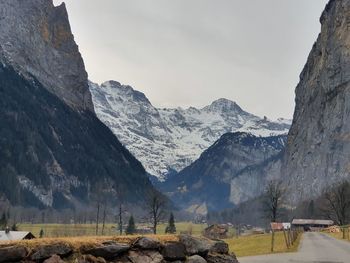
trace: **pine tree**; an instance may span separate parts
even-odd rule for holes
[[[41,228],[39,235],[40,238],[43,238],[44,234],[44,230],[42,229]]]
[[[13,223],[12,227],[11,225],[11,231],[18,231],[18,225],[16,223]]]
[[[314,219],[315,213],[315,207],[314,200],[311,200],[308,206],[308,216],[310,219]]]
[[[133,216],[131,216],[129,220],[128,225],[126,230],[126,234],[128,235],[132,235],[136,233],[136,229],[135,222]]]
[[[3,230],[6,228],[8,222],[7,221],[6,213],[4,212],[1,217],[0,220],[0,229]]]
[[[165,233],[171,234],[175,234],[176,233],[176,229],[174,216],[172,212],[170,215],[170,216],[169,220],[168,225],[166,228]]]

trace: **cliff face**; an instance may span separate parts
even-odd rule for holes
[[[64,5],[55,8],[50,0],[0,0],[0,7],[0,172],[0,197],[5,196],[13,205],[62,208],[78,207],[88,205],[98,199],[108,198],[112,204],[118,191],[122,191],[126,202],[137,203],[154,190],[141,163],[132,156],[122,145],[110,130],[94,114],[91,102],[86,73],[83,62],[71,33],[66,11]]]
[[[153,189],[142,166],[121,144],[109,129],[90,111],[78,112],[67,105],[54,95],[49,92],[37,81],[28,81],[10,67],[0,65],[0,195],[4,194],[12,204],[17,205],[61,208],[74,206],[78,204],[88,204],[99,197],[102,193],[112,197],[117,189],[124,189],[125,199],[130,202],[138,202]]]
[[[87,75],[82,58],[72,35],[67,13],[64,3],[57,7],[53,5],[52,0],[1,0],[0,5],[0,58],[10,64],[24,75],[28,76],[32,75],[43,84],[45,88],[62,99],[70,106],[80,110],[85,108],[93,112],[93,106],[88,86]]]
[[[310,54],[306,65],[300,76],[300,82],[296,89],[296,105],[293,122],[289,135],[285,158],[282,170],[282,174],[290,186],[296,200],[302,199],[317,195],[328,185],[341,180],[350,178],[350,162],[349,158],[350,150],[350,0],[330,0],[321,18],[322,30]]]

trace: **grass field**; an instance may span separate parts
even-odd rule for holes
[[[32,232],[36,237],[39,237],[40,230],[43,229],[44,233],[44,237],[59,237],[82,236],[96,236],[96,224],[19,224],[19,230]],[[207,226],[206,224],[194,224],[186,222],[182,222],[180,223],[176,223],[177,233],[186,232],[191,233],[194,235],[200,235]],[[109,236],[117,235],[117,229],[115,224],[106,224],[103,234]],[[157,229],[157,234],[164,234],[165,232],[166,224],[160,224]],[[102,235],[102,225],[100,225],[98,235]]]
[[[229,239],[225,240],[229,245],[230,251],[234,252],[237,257],[241,257],[257,255],[270,254],[271,252],[271,234],[262,234],[264,235],[259,235],[243,236],[236,238]],[[298,239],[290,249],[287,249],[284,238],[283,232],[277,232],[275,236],[275,242],[274,253],[295,252],[297,251],[301,240],[301,235],[299,235]]]

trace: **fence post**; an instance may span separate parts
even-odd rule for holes
[[[289,249],[289,244],[286,233],[285,229],[283,227],[283,232],[286,245],[287,249]]]
[[[289,229],[288,234],[290,244],[293,245],[292,235],[292,231],[293,230]]]

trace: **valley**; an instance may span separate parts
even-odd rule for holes
[[[215,22],[231,21],[224,27],[242,27],[245,35],[256,36],[256,22],[248,31],[244,22],[232,23],[231,13],[215,21],[210,17],[199,19],[206,30],[196,33],[197,14],[186,7],[181,15],[191,14],[190,28],[185,20],[161,23],[162,13],[153,12],[159,7],[153,4],[136,6],[128,2],[131,13],[119,10],[125,3],[109,2],[115,12],[111,15],[102,3],[97,7],[93,1],[85,2],[87,8],[96,7],[98,16],[103,15],[104,22],[119,15],[126,19],[135,16],[152,29],[132,40],[133,52],[121,43],[133,34],[137,27],[121,28],[120,24],[106,23],[106,28],[84,27],[77,26],[86,13],[71,17],[65,3],[49,0],[0,0],[0,263],[167,263],[172,262],[193,263],[284,262],[296,260],[303,262],[346,262],[350,227],[350,18],[350,0],[329,0],[320,17],[321,30],[307,58],[295,90],[295,108],[293,120],[279,118],[275,120],[251,112],[261,112],[278,102],[278,94],[263,86],[247,95],[259,97],[260,103],[251,109],[243,109],[234,97],[246,99],[247,80],[241,88],[240,76],[223,87],[210,87],[218,93],[205,92],[200,86],[190,88],[198,91],[198,98],[189,98],[181,105],[205,105],[182,107],[160,107],[140,90],[149,90],[149,97],[156,98],[154,88],[160,94],[167,89],[161,86],[149,88],[149,81],[143,79],[145,86],[134,87],[112,80],[97,84],[92,77],[107,71],[108,60],[98,71],[88,74],[83,57],[94,49],[90,41],[104,31],[108,31],[111,38],[99,40],[105,45],[101,53],[110,52],[111,62],[116,52],[125,63],[138,62],[149,79],[156,78],[162,84],[159,69],[154,71],[155,62],[168,58],[161,47],[154,61],[145,61],[141,53],[147,54],[143,37],[151,35],[156,25],[165,26],[168,31],[151,40],[153,46],[161,45],[164,34],[173,45],[166,44],[167,55],[180,48],[173,43],[181,43],[188,48],[187,43],[198,43],[192,53],[208,51],[213,44],[218,52],[232,32],[210,26]],[[271,86],[287,69],[272,64],[280,64],[270,56],[252,79],[260,77],[273,68]],[[218,65],[209,63],[205,74],[193,77],[220,83],[216,78],[233,69],[232,65],[218,69]],[[258,62],[247,54],[240,60],[226,54],[219,60],[233,60],[242,72]],[[113,68],[131,77],[131,83],[142,83],[138,64],[134,72],[113,62]],[[212,3],[213,14],[226,14],[227,10]],[[73,36],[72,28],[84,33],[91,40]],[[174,73],[176,63],[168,61],[163,67]],[[262,42],[259,51],[268,54],[269,45]],[[283,56],[276,51],[279,60],[289,55],[286,47]],[[284,110],[276,108],[271,114],[277,116]],[[287,85],[279,88],[287,92],[294,88]],[[306,15],[312,9],[311,4],[304,9]],[[292,33],[292,29],[282,28],[283,33]],[[174,6],[163,2],[165,10]],[[229,89],[229,93],[219,92],[219,88]],[[247,46],[254,45],[255,41],[245,41]],[[275,32],[271,27],[265,27],[266,32]],[[203,98],[209,94],[212,98],[203,102]],[[150,17],[139,15],[146,10]],[[201,43],[191,42],[198,37]],[[266,4],[269,10],[276,7]],[[78,39],[84,43],[79,48]]]

